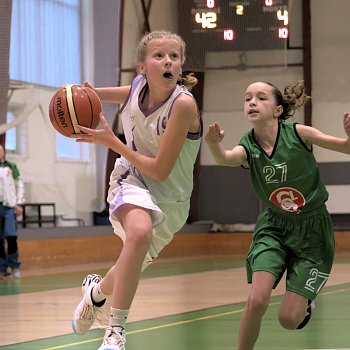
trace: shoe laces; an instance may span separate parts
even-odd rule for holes
[[[126,341],[124,334],[124,331],[122,334],[117,331],[112,327],[108,327],[104,338],[104,345],[115,345],[119,347],[120,347],[121,350],[124,350],[124,348]]]

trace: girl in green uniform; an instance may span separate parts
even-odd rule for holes
[[[314,306],[313,301],[326,283],[333,263],[334,253],[334,235],[333,226],[325,204],[328,198],[328,193],[320,177],[316,161],[312,152],[312,145],[344,153],[350,154],[350,113],[345,113],[343,122],[347,138],[339,138],[325,134],[314,128],[296,123],[284,123],[291,115],[311,98],[304,93],[304,82],[297,82],[286,87],[283,94],[271,83],[257,82],[248,86],[245,94],[244,113],[254,128],[244,135],[237,146],[230,150],[225,150],[220,143],[225,135],[217,123],[210,125],[205,139],[217,163],[223,165],[235,167],[240,166],[249,168],[252,184],[256,193],[265,205],[265,209],[259,217],[254,230],[252,243],[247,256],[247,277],[251,287],[244,313],[241,321],[238,340],[238,350],[248,350],[253,349],[259,334],[262,318],[268,306],[272,290],[279,282],[282,276],[286,271],[286,290],[278,314],[280,324],[285,328],[290,330],[303,328],[309,320]]]

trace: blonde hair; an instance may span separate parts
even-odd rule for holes
[[[283,95],[281,92],[276,86],[270,83],[266,83],[273,88],[273,94],[275,97],[277,105],[282,105],[283,109],[282,113],[279,117],[280,120],[286,120],[294,115],[295,111],[305,105],[311,98],[305,92],[304,80],[300,80],[293,83],[289,83],[284,89]]]
[[[147,53],[147,49],[148,45],[152,40],[165,38],[170,39],[177,41],[180,47],[180,51],[181,65],[185,64],[186,56],[185,52],[186,50],[186,44],[182,38],[182,37],[177,34],[166,31],[154,31],[144,35],[141,39],[139,43],[136,48],[135,61],[136,67],[141,62],[145,60]],[[179,77],[178,83],[184,85],[190,91],[198,82],[193,73],[189,74],[184,76]]]

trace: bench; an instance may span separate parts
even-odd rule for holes
[[[55,203],[51,202],[39,202],[37,203],[25,203],[21,205],[23,208],[22,220],[18,220],[17,223],[22,225],[23,228],[26,228],[27,224],[38,224],[41,228],[43,223],[48,223],[53,224],[54,227],[56,227],[57,221]],[[46,214],[47,210],[45,210],[45,216],[42,210],[44,208],[49,208],[50,212],[49,216]]]

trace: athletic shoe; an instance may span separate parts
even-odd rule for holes
[[[311,317],[311,315],[315,308],[315,302],[311,300],[308,300],[308,305],[306,310],[306,314],[304,320],[301,322],[297,328],[297,329],[301,329],[305,327],[308,323]]]
[[[4,272],[0,273],[0,280],[6,280],[10,275],[11,277],[11,273],[7,272]]]
[[[20,278],[21,276],[20,270],[17,268],[13,268],[15,269],[12,269],[11,275],[15,278]]]
[[[125,350],[125,345],[126,341],[125,336],[125,331],[122,331],[122,333],[119,333],[115,328],[109,327],[108,327],[105,332],[104,339],[102,344],[98,350]]]
[[[91,297],[92,288],[100,282],[102,278],[100,275],[93,274],[86,276],[82,284],[82,292],[83,296],[80,302],[76,308],[73,315],[72,324],[73,331],[78,334],[81,335],[85,334],[91,327],[94,323],[98,312],[100,311],[100,307],[105,303],[103,301],[99,307],[93,304]]]

